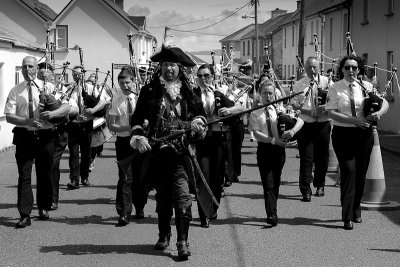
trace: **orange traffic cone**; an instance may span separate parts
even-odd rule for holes
[[[327,172],[330,173],[337,173],[339,168],[339,166],[337,158],[332,145],[332,140],[330,136],[329,151],[329,157],[328,168]]]
[[[376,126],[373,126],[373,130],[374,144],[370,157],[370,161],[368,170],[366,176],[366,180],[363,198],[361,202],[361,206],[366,209],[376,209],[380,210],[387,209],[394,209],[400,207],[400,203],[389,201],[383,201],[386,189],[384,171],[383,166],[380,146],[378,134]]]

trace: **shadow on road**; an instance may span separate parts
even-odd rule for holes
[[[12,227],[14,228],[16,223],[15,219],[7,217],[0,217],[0,224],[1,226]]]
[[[17,206],[15,202],[15,204],[5,203],[0,203],[0,209],[5,209],[16,208]]]
[[[179,261],[178,257],[171,254],[171,250],[160,251],[154,250],[154,244],[132,245],[108,245],[104,244],[100,245],[88,244],[66,244],[68,245],[56,246],[44,246],[39,249],[39,252],[44,253],[49,253],[58,252],[64,255],[82,255],[105,254],[136,254],[156,256],[167,257],[171,258],[175,261]]]
[[[115,199],[105,198],[97,198],[95,199],[78,199],[64,200],[60,200],[59,203],[68,204],[87,205],[95,205],[93,204],[99,205],[110,204],[114,205],[115,203]]]
[[[391,252],[395,252],[400,253],[400,249],[370,249],[368,250],[378,251]]]

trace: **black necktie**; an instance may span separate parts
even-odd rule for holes
[[[29,118],[34,118],[33,106],[32,89],[31,84],[32,83],[28,82],[28,99],[29,103],[28,101]]]
[[[127,107],[128,118],[131,116],[133,112],[133,108],[130,100],[130,97],[128,97],[126,98],[127,104],[126,103]]]
[[[349,87],[350,101],[352,116],[354,117],[358,116],[356,114],[355,106],[354,95],[354,90],[352,82],[351,84],[350,82]]]
[[[269,137],[273,138],[272,126],[271,122],[271,118],[269,113],[268,108],[265,108],[266,119],[268,134]]]

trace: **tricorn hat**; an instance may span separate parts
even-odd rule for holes
[[[154,62],[170,62],[179,63],[184,66],[187,67],[192,67],[196,66],[196,62],[187,54],[179,48],[177,47],[165,46],[163,43],[161,50],[153,55],[150,59]]]

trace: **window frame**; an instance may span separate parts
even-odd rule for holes
[[[56,46],[56,51],[64,51],[68,50],[68,25],[57,25],[54,31],[54,43]],[[62,38],[58,38],[59,33],[59,29],[65,29],[65,38],[61,39]],[[59,40],[65,40],[65,46],[59,44]]]

